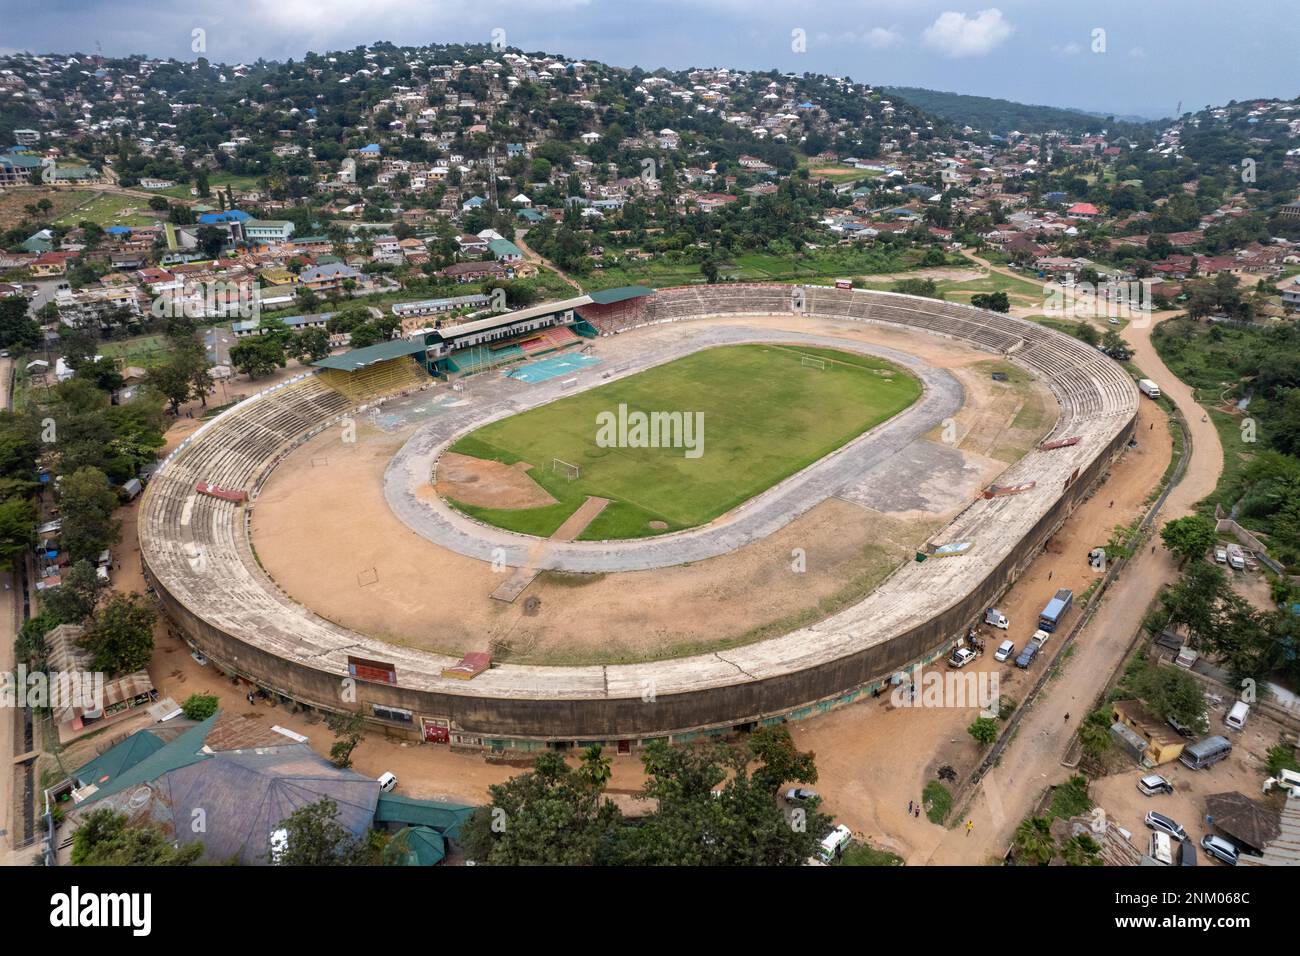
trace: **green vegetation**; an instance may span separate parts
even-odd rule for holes
[[[848,849],[844,851],[837,865],[844,866],[904,866],[904,861],[902,857],[892,852],[863,843],[854,843]]]
[[[452,503],[482,521],[523,533],[548,536],[590,495],[612,501],[581,537],[599,540],[650,535],[704,524],[819,459],[910,405],[921,392],[918,381],[885,361],[835,350],[746,345],[709,349],[478,429],[452,446],[453,452],[510,464],[525,461],[532,465],[531,476],[559,503],[531,509],[489,509]],[[702,451],[696,458],[680,448],[601,447],[597,432],[617,418],[620,405],[629,413],[678,412],[703,415]],[[574,480],[551,470],[553,458],[579,466],[581,476]],[[825,368],[804,367],[804,356],[822,361]]]
[[[952,810],[953,804],[953,796],[950,790],[940,781],[936,779],[928,782],[923,789],[923,805],[928,819],[933,823],[942,825]]]
[[[960,126],[967,124],[994,133],[1005,133],[1014,130],[1029,133],[1060,131],[1079,133],[1094,133],[1106,130],[1113,136],[1120,135],[1116,127],[1123,127],[1130,136],[1144,129],[1154,128],[1154,124],[1137,124],[1098,114],[1072,109],[1019,103],[1003,99],[910,87],[883,87],[890,97],[903,100],[924,111]]]
[[[462,828],[461,839],[469,858],[486,865],[715,866],[800,866],[812,855],[833,821],[819,811],[819,797],[789,808],[790,817],[776,795],[783,784],[816,782],[817,773],[812,754],[797,751],[785,726],[767,726],[752,733],[743,744],[703,743],[693,746],[648,745],[641,759],[648,777],[640,793],[653,809],[633,825],[604,794],[612,770],[599,745],[586,749],[577,768],[569,766],[562,755],[551,751],[538,757],[532,770],[490,787],[491,804],[478,808]]]
[[[1235,513],[1237,521],[1266,540],[1271,554],[1285,565],[1300,565],[1300,327],[1294,321],[1265,327],[1217,323],[1206,326],[1189,319],[1176,319],[1158,325],[1152,341],[1170,370],[1194,389],[1197,400],[1213,407],[1208,411],[1224,445],[1225,468],[1215,492],[1200,505],[1205,514],[1211,514],[1216,503]],[[1223,406],[1249,397],[1248,409],[1227,411]]]

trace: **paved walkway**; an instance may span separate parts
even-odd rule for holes
[[[685,348],[678,334],[666,334],[658,341],[641,336],[637,356],[579,373],[584,390],[703,349],[721,345],[767,342],[817,345],[877,356],[909,369],[925,385],[923,395],[908,409],[705,526],[658,537],[626,541],[553,541],[539,560],[538,569],[577,572],[623,572],[669,567],[727,554],[770,535],[821,502],[852,487],[873,471],[923,468],[928,456],[904,454],[928,432],[963,407],[964,389],[953,375],[900,351],[834,337],[735,326],[693,327]],[[422,426],[395,456],[385,473],[385,496],[390,508],[410,529],[440,546],[469,557],[520,568],[526,564],[536,539],[476,522],[440,500],[420,497],[416,491],[428,484],[435,460],[459,437],[486,424],[575,393],[556,382],[535,385],[522,392],[502,380],[478,375],[469,387],[476,400]],[[914,474],[914,485],[920,486],[930,474]]]

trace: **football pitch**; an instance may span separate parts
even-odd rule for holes
[[[558,503],[528,509],[495,509],[450,502],[466,513],[495,526],[531,535],[549,536],[591,495],[611,501],[579,537],[587,541],[643,537],[703,525],[802,469],[911,405],[922,394],[919,381],[901,368],[878,358],[832,349],[770,345],[735,345],[708,349],[485,426],[454,443],[452,452],[512,465],[523,460],[532,466],[529,473]]]

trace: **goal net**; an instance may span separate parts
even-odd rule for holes
[[[580,477],[580,468],[576,465],[554,457],[551,464],[551,470],[553,474],[561,474],[569,480],[574,480]]]
[[[826,366],[826,360],[806,355],[801,356],[801,365],[806,368],[813,368],[819,370],[825,370]]]

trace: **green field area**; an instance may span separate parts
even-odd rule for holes
[[[558,503],[531,509],[489,509],[451,502],[461,510],[488,523],[522,533],[548,537],[591,495],[611,502],[580,536],[585,541],[643,537],[693,527],[710,521],[802,469],[911,405],[921,394],[920,382],[899,367],[872,357],[837,350],[767,345],[738,345],[709,349],[480,428],[452,445],[452,452],[512,464],[523,460],[534,466],[529,473]],[[602,447],[597,440],[601,413],[616,415],[625,405],[630,423],[634,412],[703,415],[698,447],[679,440],[678,447]],[[552,465],[555,458],[578,466],[579,476],[572,479]],[[698,457],[686,457],[689,446],[700,448]]]
[[[84,202],[55,220],[55,224],[73,227],[84,221],[94,222],[104,228],[115,226],[150,226],[165,218],[165,214],[149,209],[147,199],[117,194],[81,192]]]
[[[159,190],[149,190],[149,192],[174,199],[189,200],[215,206],[217,205],[216,192],[219,188],[224,191],[228,187],[236,192],[258,188],[260,177],[236,175],[222,171],[211,171],[209,175],[209,188],[211,195],[207,198],[193,197],[190,192],[194,185],[193,183],[180,183],[174,186]]]
[[[888,250],[878,247],[846,247],[834,246],[815,250],[799,255],[759,253],[745,253],[717,262],[720,278],[725,281],[762,282],[814,282],[820,279],[830,282],[837,278],[901,272],[918,267],[922,256],[914,250]],[[657,288],[705,283],[700,264],[692,258],[663,256],[646,262],[632,262],[595,271],[578,279],[585,292],[626,285],[641,284]]]

